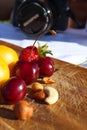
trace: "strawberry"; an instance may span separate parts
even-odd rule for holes
[[[38,42],[38,47],[34,46],[35,45],[29,46],[28,45],[25,49],[24,47],[20,54],[19,59],[19,60],[23,60],[31,62],[32,61],[37,61],[39,58],[47,56],[45,55],[49,53],[50,54],[52,54],[50,50],[47,50],[48,47],[47,44],[46,44],[42,46],[41,47],[39,43]]]
[[[38,60],[39,56],[38,50],[37,47],[33,46],[29,46],[25,48],[21,51],[19,58],[19,60],[22,60],[29,61],[29,62]]]

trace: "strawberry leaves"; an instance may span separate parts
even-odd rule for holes
[[[48,54],[51,54],[52,56],[52,54],[51,50],[48,50],[48,46],[49,45],[45,44],[42,46],[41,47],[40,43],[38,43],[38,52],[40,57],[44,57]]]

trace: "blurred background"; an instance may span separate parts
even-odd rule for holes
[[[67,0],[69,4],[69,5],[71,8],[71,9],[76,16],[82,23],[83,23],[84,27],[87,19],[87,0]],[[15,0],[0,0],[0,21],[4,22],[8,22],[6,23],[10,22],[10,19],[11,15]],[[69,18],[68,26],[71,27],[76,28],[77,26],[75,22]]]

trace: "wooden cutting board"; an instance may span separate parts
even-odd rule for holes
[[[58,102],[53,105],[49,105],[37,103],[34,101],[33,100],[34,110],[34,114],[32,118],[30,120],[24,121],[19,120],[15,119],[14,113],[13,112],[12,105],[0,105],[0,130],[87,130],[87,70],[86,68],[75,65],[65,62],[55,59],[54,58],[55,66],[57,70],[53,75],[52,77],[55,81],[55,83],[51,86],[54,87],[58,90],[60,97]],[[19,54],[22,48],[18,46],[8,43],[1,41],[0,40],[0,44],[3,44],[11,47],[17,51]]]

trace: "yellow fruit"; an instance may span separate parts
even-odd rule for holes
[[[0,57],[0,89],[4,83],[10,78],[10,73],[9,68],[6,62]]]
[[[13,49],[9,47],[4,45],[0,45],[0,58],[1,56],[8,65],[10,70],[10,73],[12,73],[12,70],[14,65],[18,60],[18,56],[17,52]]]

